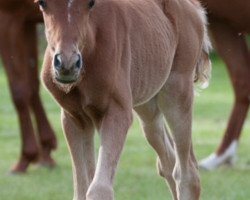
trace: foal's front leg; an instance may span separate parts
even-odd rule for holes
[[[130,127],[132,120],[132,109],[126,109],[120,105],[115,104],[111,104],[108,111],[104,117],[99,131],[101,138],[101,145],[99,151],[99,156],[96,169],[95,175],[92,183],[91,184],[87,193],[87,200],[114,200],[113,189],[113,182],[115,173],[120,155],[122,151],[125,141],[128,129]]]
[[[95,169],[95,164],[94,141],[94,129],[91,123],[87,123],[83,125],[83,127],[78,126],[69,114],[63,111],[62,114],[62,122],[64,130],[65,136],[67,140],[71,156],[73,173],[74,187],[74,200],[86,200],[86,193],[91,182],[93,178]]]

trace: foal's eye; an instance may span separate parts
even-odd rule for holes
[[[42,9],[44,9],[46,8],[46,1],[44,0],[39,0],[37,1],[39,5]]]
[[[95,0],[89,0],[88,7],[91,8],[94,6],[95,2]]]

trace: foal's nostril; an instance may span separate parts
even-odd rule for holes
[[[53,63],[52,64],[54,68],[54,72],[55,78],[58,82],[66,84],[68,83],[72,83],[76,81],[79,78],[82,65],[82,59],[81,54],[80,54],[73,52],[74,53],[68,52],[63,52],[60,54],[55,54],[54,56]]]
[[[76,55],[78,56],[78,58],[75,64],[75,67],[80,68],[81,68],[82,64],[82,58],[80,54]]]
[[[62,66],[62,62],[60,54],[56,54],[54,57],[54,63],[53,61],[54,66],[56,69],[60,69]]]

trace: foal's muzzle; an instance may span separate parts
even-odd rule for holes
[[[68,59],[64,54],[60,53],[62,54],[57,53],[56,55],[55,53],[53,60],[53,64],[55,75],[55,79],[59,82],[65,84],[72,83],[77,81],[80,75],[81,70],[83,63],[82,57],[81,54],[77,53],[72,54]]]

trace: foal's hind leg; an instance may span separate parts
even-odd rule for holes
[[[157,162],[158,171],[161,176],[165,178],[168,183],[172,193],[174,199],[177,199],[176,186],[172,174],[175,162],[175,158],[173,146],[171,143],[171,139],[167,132],[163,115],[159,110],[155,98],[149,102],[139,107],[135,108],[135,110],[138,114],[141,120],[142,126],[146,137],[150,145],[154,148],[158,155]]]
[[[191,138],[192,124],[192,112],[193,90],[193,81],[190,74],[180,73],[172,71],[168,79],[166,85],[162,89],[158,96],[158,104],[161,110],[164,114],[172,132],[175,150],[176,160],[174,168],[173,176],[176,184],[177,196],[177,200],[198,200],[200,193],[200,183],[198,173],[197,164],[193,154]]]
[[[231,163],[236,155],[237,146],[239,138],[241,133],[242,127],[246,118],[249,106],[250,86],[250,59],[249,52],[244,34],[239,36],[238,32],[229,27],[223,23],[216,22],[212,22],[210,26],[213,37],[215,42],[216,48],[226,64],[227,68],[229,72],[235,95],[235,100],[233,108],[229,122],[225,133],[223,139],[220,144],[215,153],[204,159],[200,162],[200,166],[206,169],[210,170],[214,169],[222,164],[227,163],[229,160]]]
[[[4,66],[6,70],[7,74],[13,101],[17,111],[21,133],[21,138],[22,142],[21,153],[20,159],[17,164],[13,167],[12,172],[16,173],[20,173],[25,172],[31,162],[38,159],[38,147],[36,143],[35,137],[30,114],[29,109],[29,100],[30,94],[28,78],[28,70],[27,56],[24,49],[25,45],[24,40],[24,35],[22,22],[19,22],[17,18],[17,20],[8,20],[13,23],[7,25],[2,24],[0,36],[0,52],[2,56]]]
[[[29,70],[28,68],[29,76],[29,82],[31,94],[30,99],[30,106],[34,113],[36,121],[40,142],[41,147],[40,164],[44,166],[52,167],[56,164],[51,156],[51,150],[56,149],[57,143],[55,135],[45,113],[41,100],[39,93],[39,83],[38,64],[37,45],[36,24],[34,23],[30,24],[30,23],[25,26],[25,35],[26,41],[27,53],[29,57]]]

